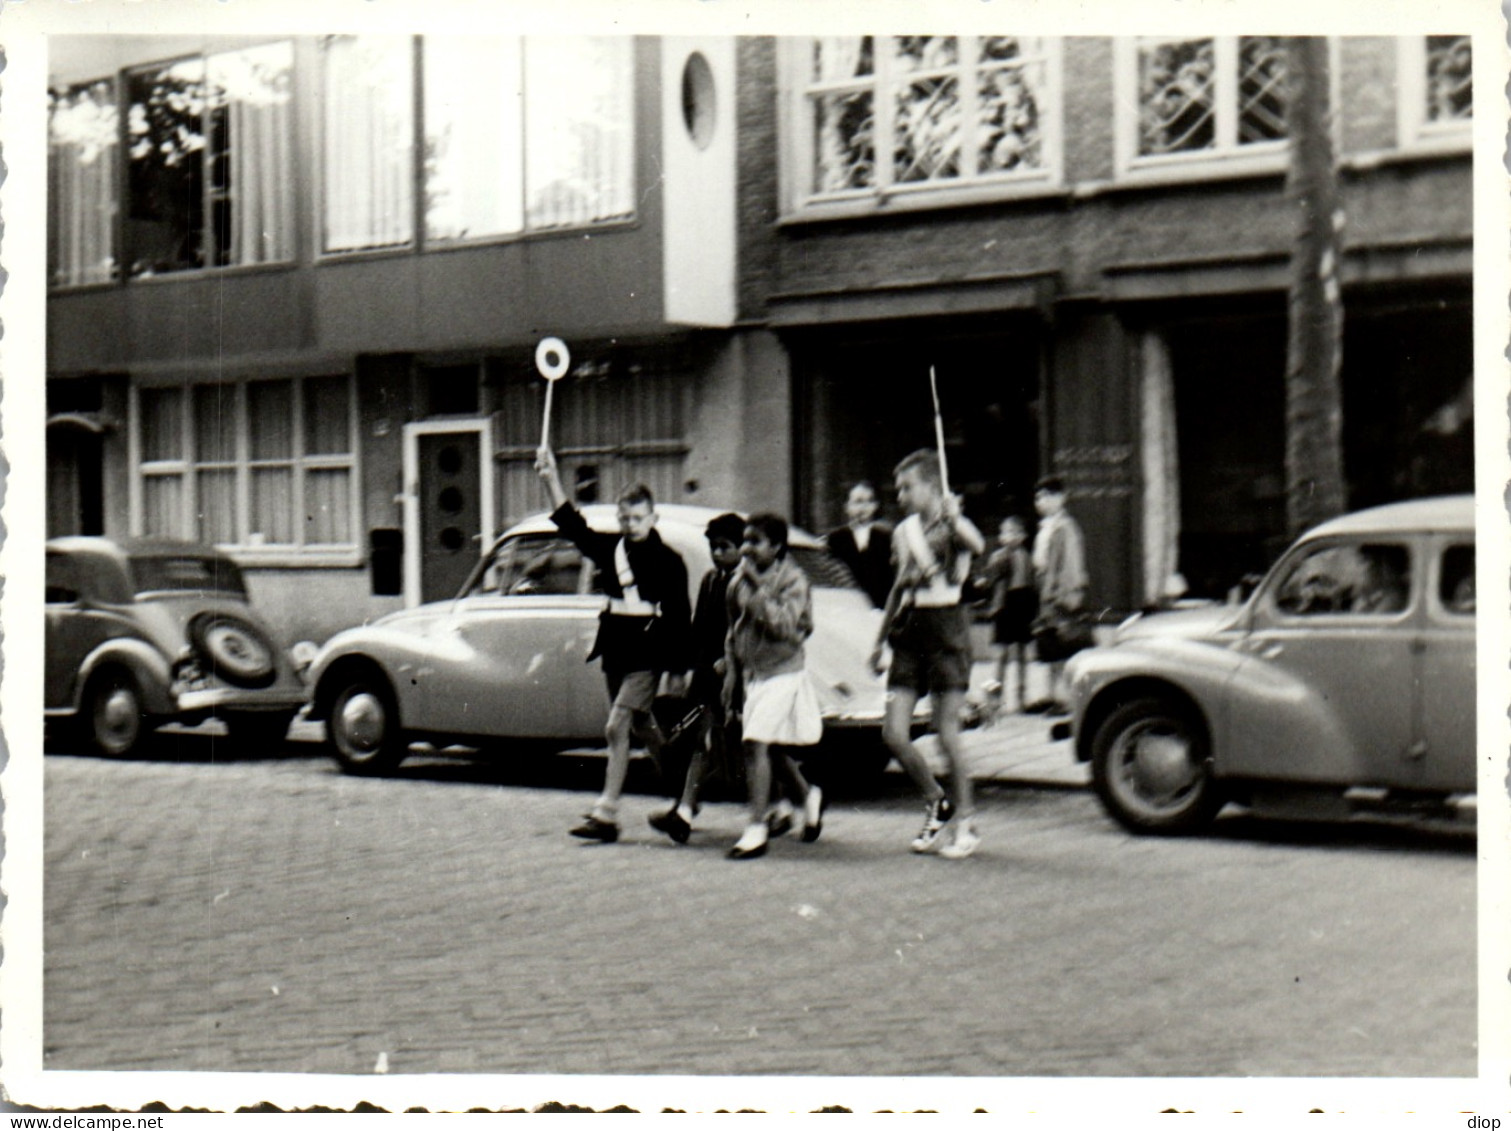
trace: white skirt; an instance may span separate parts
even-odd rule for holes
[[[743,737],[749,741],[785,745],[813,745],[818,743],[822,734],[822,718],[817,696],[807,671],[797,671],[747,681],[742,721]]]

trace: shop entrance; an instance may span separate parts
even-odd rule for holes
[[[790,342],[798,390],[796,507],[799,521],[820,533],[843,523],[843,499],[850,485],[865,478],[877,485],[887,519],[898,519],[891,475],[898,460],[915,449],[936,447],[929,377],[931,365],[937,377],[952,490],[964,496],[966,512],[987,530],[1004,513],[1032,514],[1032,487],[1039,472],[1041,360],[1039,335],[1026,328],[1020,331],[978,327],[907,326],[900,332],[895,324],[885,329],[848,328],[844,333],[806,336]]]

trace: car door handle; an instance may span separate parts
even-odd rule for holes
[[[1262,646],[1258,651],[1259,657],[1268,660],[1272,660],[1281,656],[1285,650],[1283,644],[1276,642],[1272,642]]]

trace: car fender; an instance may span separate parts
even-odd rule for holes
[[[425,665],[434,657],[438,646],[437,627],[448,619],[441,615],[428,616],[406,611],[390,623],[377,622],[344,630],[329,639],[320,649],[307,674],[307,684],[311,698],[310,719],[322,719],[328,704],[322,702],[319,693],[322,682],[331,669],[343,660],[356,657],[373,664],[384,672],[398,697],[401,717],[405,715],[405,693],[409,683],[399,677],[400,673]]]
[[[101,644],[88,654],[80,664],[78,677],[75,683],[74,710],[79,710],[84,690],[95,672],[113,664],[129,669],[137,679],[143,698],[144,707],[149,714],[171,715],[178,709],[171,690],[172,672],[168,659],[153,645],[137,638],[115,638]]]

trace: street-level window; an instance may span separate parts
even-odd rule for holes
[[[356,549],[355,417],[350,377],[330,376],[139,388],[133,393],[134,527],[143,534],[185,538],[228,548],[310,551]]]
[[[291,192],[293,115],[291,101],[293,59],[291,43],[287,41],[139,67],[126,72],[124,85],[127,119],[125,258],[129,275],[137,277],[192,269],[283,262],[293,259],[295,230]]]
[[[107,79],[49,93],[48,277],[50,285],[61,286],[108,282],[118,276],[116,245],[118,206],[119,117],[114,81]]]
[[[1122,170],[1201,160],[1276,157],[1286,141],[1286,58],[1283,40],[1275,36],[1234,37],[1146,37],[1119,41],[1117,87],[1121,115],[1117,131]]]
[[[454,241],[586,225],[627,218],[633,215],[633,40],[629,37],[546,37],[430,36],[423,39],[425,187],[425,235],[432,241]]]
[[[1398,57],[1399,139],[1402,148],[1460,148],[1469,146],[1472,123],[1472,39],[1466,35],[1421,36],[1400,39]]]
[[[783,82],[791,110],[789,194],[793,209],[872,204],[913,196],[935,203],[1015,192],[1026,182],[1047,182],[1058,176],[1058,50],[1056,41],[1031,36],[845,36],[797,39],[786,45]]]

